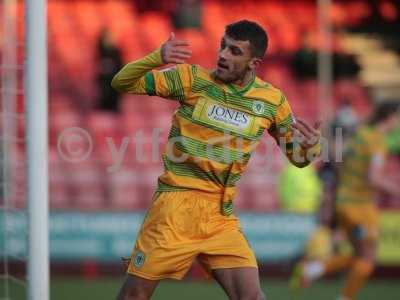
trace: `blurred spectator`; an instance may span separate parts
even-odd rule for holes
[[[161,1],[157,0],[136,0],[135,3],[135,10],[140,13],[143,13],[151,11],[156,11],[160,12],[169,13],[173,11],[176,5],[176,0],[165,0]]]
[[[316,78],[317,74],[317,54],[315,50],[312,46],[311,36],[309,33],[305,33],[303,37],[303,41],[302,45],[294,54],[292,62],[292,67],[295,74],[299,79],[304,80],[312,78]]]
[[[293,57],[292,64],[292,68],[294,73],[298,79],[303,80],[309,79],[313,79],[317,77],[318,63],[318,55],[317,50],[313,45],[312,38],[310,33],[304,34],[302,46],[295,52]],[[332,54],[333,64],[333,74],[335,79],[339,78],[348,77],[352,77],[358,74],[360,67],[356,60],[354,56],[341,52],[336,52]]]
[[[174,25],[176,29],[192,28],[196,28],[200,29],[202,25],[201,22],[202,5],[201,0],[178,0],[177,6],[172,16],[172,20]]]
[[[330,228],[335,228],[335,224],[334,215],[335,207],[336,189],[338,181],[338,177],[337,164],[332,158],[330,161],[323,163],[319,169],[318,174],[323,186],[322,189],[323,191],[321,199],[321,206],[318,215],[318,220],[320,224]]]
[[[359,119],[356,112],[352,106],[350,100],[348,99],[343,99],[339,105],[337,109],[336,116],[334,120],[332,125],[335,131],[336,128],[341,128],[342,130],[343,138],[345,139],[353,134],[356,127],[358,125]]]
[[[113,77],[123,66],[122,62],[121,53],[118,47],[114,43],[113,39],[110,32],[105,28],[101,33],[98,42],[99,71],[97,79],[98,84],[100,93],[99,98],[99,109],[106,110],[114,112],[118,112],[119,108],[119,101],[120,95],[112,88],[110,84]]]
[[[356,76],[360,70],[360,66],[356,60],[355,56],[345,53],[334,53],[333,56],[333,64],[334,62],[333,68],[334,78],[345,78],[343,77],[350,78]]]

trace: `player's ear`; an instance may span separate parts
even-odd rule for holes
[[[261,64],[262,62],[263,61],[259,58],[253,57],[255,58],[252,58],[249,64],[249,68],[252,70],[256,70]]]

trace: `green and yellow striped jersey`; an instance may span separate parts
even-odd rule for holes
[[[216,80],[211,72],[197,65],[181,64],[162,70],[154,70],[161,62],[159,49],[143,59],[126,65],[113,79],[113,87],[120,91],[158,96],[179,101],[180,104],[174,114],[167,147],[162,156],[165,172],[158,178],[158,191],[187,190],[197,190],[220,194],[223,202],[222,208],[224,214],[231,214],[233,206],[232,202],[236,190],[235,186],[245,170],[251,155],[266,130],[278,141],[284,144],[286,154],[293,163],[300,166],[308,165],[309,161],[297,163],[292,160],[292,132],[291,125],[294,120],[289,103],[281,91],[255,76],[247,86],[241,89],[231,84],[224,84]]]
[[[356,133],[350,142],[344,154],[343,163],[339,170],[339,182],[337,196],[337,201],[338,205],[350,203],[352,204],[363,203],[373,203],[375,198],[375,190],[369,181],[369,171],[372,161],[376,159],[382,162],[387,154],[387,148],[384,136],[378,132],[373,128],[369,126],[362,126]]]
[[[181,64],[172,69],[147,73],[145,88],[148,94],[179,100],[181,104],[174,114],[170,132],[168,149],[163,155],[165,171],[159,178],[158,190],[189,189],[195,189],[224,195],[225,210],[231,210],[231,202],[235,193],[235,186],[245,169],[251,155],[265,130],[276,127],[288,129],[293,120],[292,113],[288,102],[281,92],[255,76],[248,85],[240,90],[229,84],[220,84],[215,81],[212,73],[196,65]]]

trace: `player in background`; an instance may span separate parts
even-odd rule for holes
[[[339,176],[338,168],[341,161],[337,157],[337,153],[342,153],[353,136],[358,125],[357,118],[352,113],[351,103],[345,100],[344,103],[338,110],[330,128],[331,132],[331,136],[335,139],[340,138],[341,142],[340,144],[333,142],[329,144],[329,159],[326,161],[319,161],[318,174],[322,184],[322,191],[320,201],[320,205],[316,214],[316,227],[305,244],[304,250],[299,262],[296,264],[289,282],[289,286],[291,290],[297,290],[300,286],[299,275],[298,273],[302,266],[305,262],[326,260],[336,253],[347,254],[352,251],[351,246],[348,241],[345,234],[338,228],[335,216],[336,199]]]
[[[348,269],[348,276],[339,300],[355,300],[357,294],[374,269],[378,235],[378,210],[375,200],[375,193],[379,190],[400,198],[400,186],[391,178],[386,177],[384,173],[385,158],[388,151],[384,137],[399,124],[400,115],[399,110],[400,102],[386,102],[377,105],[373,114],[369,121],[360,127],[349,143],[344,155],[343,163],[339,168],[339,183],[337,188],[336,209],[336,217],[338,225],[346,234],[353,248],[353,254],[338,254],[324,261],[310,261],[302,263],[296,270],[293,284],[297,286],[306,287],[313,281],[324,275]]]
[[[320,149],[318,124],[311,126],[301,120],[295,121],[288,101],[281,91],[256,76],[255,71],[261,64],[267,48],[268,38],[263,28],[254,22],[243,20],[226,26],[221,42],[216,69],[211,72],[197,65],[191,65],[184,63],[191,55],[188,42],[176,40],[173,33],[161,47],[142,59],[127,64],[113,79],[112,85],[117,91],[138,94],[145,94],[179,101],[179,107],[174,113],[166,151],[162,156],[165,171],[158,179],[158,184],[153,203],[147,214],[138,236],[127,271],[127,277],[118,296],[118,300],[138,299],[150,299],[159,281],[166,278],[181,279],[189,269],[194,259],[198,260],[222,287],[230,299],[255,300],[265,299],[260,284],[256,259],[240,228],[240,224],[233,212],[233,201],[236,191],[235,185],[244,171],[251,155],[266,130],[272,135],[291,162],[299,167],[304,167],[319,155]],[[168,64],[178,64],[166,69],[156,69]]]

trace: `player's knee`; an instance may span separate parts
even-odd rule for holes
[[[127,280],[122,287],[119,294],[117,298],[117,300],[149,300],[150,298],[152,293],[152,289],[148,288],[146,288],[146,286],[138,284],[138,282],[136,281]]]
[[[351,231],[351,240],[357,245],[366,245],[370,248],[376,246],[377,240],[379,235],[377,229],[373,228],[369,228],[361,225],[355,225]]]
[[[236,299],[243,300],[264,300],[266,299],[265,295],[261,289],[257,290],[248,290],[243,294],[239,297]]]
[[[258,296],[257,300],[266,300],[266,297],[263,291],[261,290],[259,290],[258,295]]]
[[[117,298],[117,300],[149,300],[150,298],[150,296],[144,291],[142,291],[138,289],[122,289],[120,293]]]
[[[360,259],[371,262],[372,264],[375,262],[376,254],[376,247],[374,244],[370,243],[364,243],[358,246],[355,250],[355,256]]]
[[[371,253],[371,252],[367,250],[367,251],[361,253],[360,255],[356,256],[356,258],[363,261],[367,264],[373,266],[375,266],[375,253]]]
[[[369,277],[372,273],[374,269],[374,264],[372,261],[359,258],[355,260],[352,266],[352,272],[353,272],[364,278],[365,278]]]

